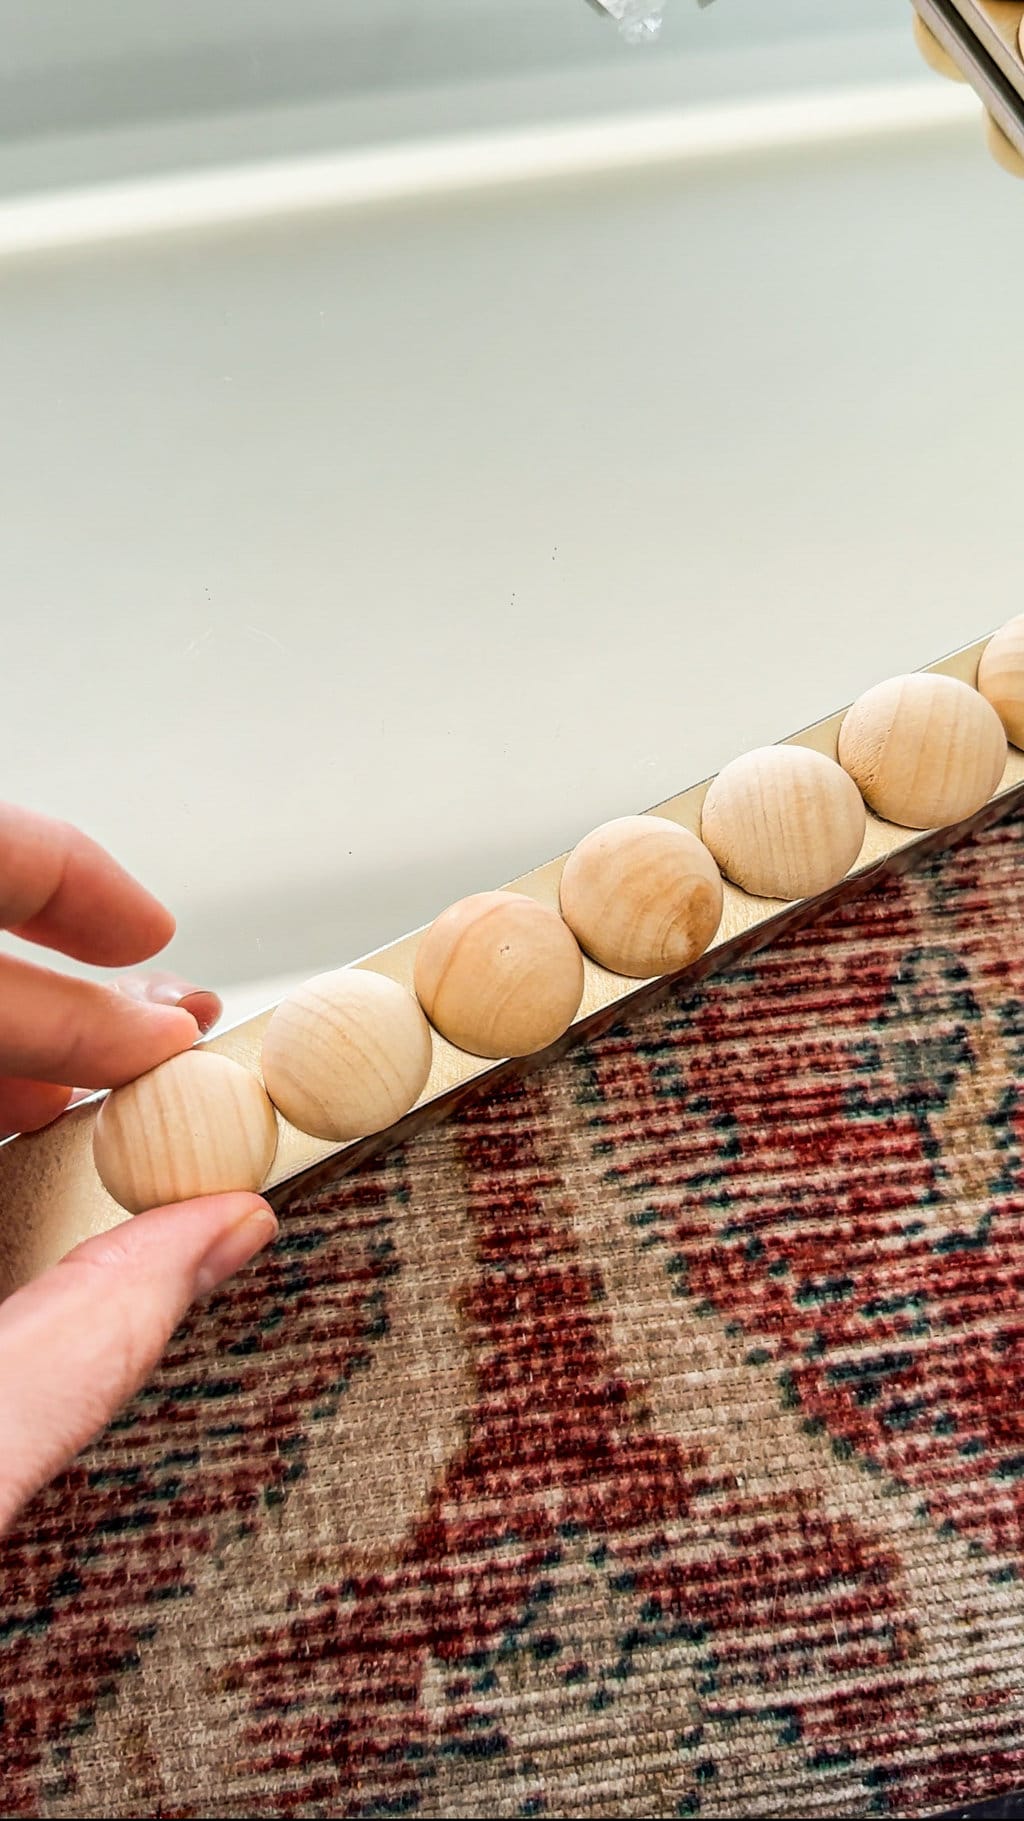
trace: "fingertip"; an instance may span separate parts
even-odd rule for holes
[[[279,1226],[277,1218],[270,1206],[262,1197],[253,1196],[247,1209],[225,1224],[200,1261],[195,1278],[195,1295],[200,1296],[219,1286],[239,1271],[278,1236]]]
[[[135,965],[151,959],[165,949],[176,933],[176,918],[168,908],[133,878],[132,883],[142,900],[137,911],[130,937],[126,943],[122,937],[117,947],[118,960],[108,965]]]
[[[222,1015],[223,1005],[219,996],[212,990],[195,985],[177,975],[161,972],[123,976],[116,982],[117,990],[129,998],[146,1003],[185,1009],[194,1017],[201,1034],[205,1036]]]
[[[154,1028],[167,1036],[168,1055],[190,1047],[198,1040],[200,1033],[199,1026],[194,1014],[183,1006],[167,1006],[146,1002],[146,1010]]]
[[[202,1036],[206,1036],[218,1021],[223,1013],[223,1002],[217,994],[208,989],[196,989],[184,995],[179,1002],[180,1006],[192,1015]]]
[[[234,1224],[239,1220],[261,1212],[276,1218],[270,1204],[265,1197],[255,1192],[245,1191],[230,1191],[222,1193],[198,1197],[178,1203],[156,1211],[162,1213],[189,1212],[199,1211],[211,1226],[222,1228]]]
[[[244,1190],[206,1196],[150,1208],[81,1243],[64,1257],[63,1264],[86,1262],[110,1267],[131,1261],[133,1269],[147,1260],[159,1260],[163,1295],[176,1283],[180,1286],[180,1307],[228,1276],[277,1235],[278,1219],[264,1197]]]
[[[177,919],[171,910],[154,896],[151,900],[153,908],[154,924],[154,935],[158,940],[159,949],[165,947],[173,938],[177,929]]]
[[[136,966],[152,959],[165,949],[176,933],[176,919],[172,912],[131,874],[118,867],[132,900],[130,915],[124,915],[115,922],[105,922],[100,930],[90,923],[86,936],[89,952],[80,957],[105,966]]]
[[[93,1085],[120,1087],[193,1047],[201,1034],[194,1015],[180,1007],[167,1007],[125,997],[125,1009],[145,1022],[125,1032],[128,1041],[124,1046],[127,1060],[118,1062],[117,1070]]]

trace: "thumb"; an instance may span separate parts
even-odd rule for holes
[[[238,1193],[203,1198],[144,1213],[76,1247],[64,1260],[0,1304],[0,1535],[7,1528],[18,1509],[100,1431],[149,1374],[191,1302],[236,1272],[276,1235],[278,1222],[268,1205],[256,1195]]]

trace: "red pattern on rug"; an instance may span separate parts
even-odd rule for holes
[[[489,1096],[380,1166],[295,1197],[277,1250],[186,1323],[149,1389],[80,1464],[34,1503],[3,1550],[3,1785],[7,1813],[192,1815],[577,1814],[923,1814],[1024,1777],[1021,1352],[1024,1263],[1020,1064],[1024,1030],[1022,819],[1016,818],[784,941],[742,971],[642,1015],[536,1079]],[[430,1412],[433,1363],[446,1408]]]

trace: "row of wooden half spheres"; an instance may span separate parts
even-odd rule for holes
[[[448,907],[422,935],[414,959],[414,992],[368,967],[349,967],[312,978],[282,1001],[269,1019],[262,1046],[262,1077],[214,1052],[193,1049],[110,1094],[96,1118],[95,1166],[110,1194],[130,1212],[204,1193],[260,1187],[271,1170],[278,1135],[274,1109],[303,1133],[339,1145],[388,1129],[413,1108],[427,1090],[436,1052],[435,1032],[459,1049],[487,1060],[535,1054],[556,1042],[577,1017],[585,989],[584,955],[620,977],[646,979],[680,972],[704,953],[716,936],[723,911],[723,877],[758,897],[787,901],[819,895],[838,884],[858,861],[867,828],[866,804],[881,819],[915,829],[951,826],[972,817],[991,798],[1003,778],[1009,738],[1024,748],[1024,615],[995,635],[982,654],[977,687],[929,671],[892,679],[862,694],[841,721],[837,759],[796,744],[754,750],[725,767],[706,790],[700,837],[658,814],[622,817],[588,833],[564,862],[558,911],[514,889],[480,893]]]
[[[966,84],[967,77],[921,16],[915,12],[913,16],[913,34],[920,54],[931,69],[950,80]],[[986,143],[994,161],[1015,178],[1024,178],[1024,160],[1017,148],[1004,133],[990,112],[984,109],[984,126]],[[1018,39],[1021,55],[1024,58],[1024,18],[1019,27]]]

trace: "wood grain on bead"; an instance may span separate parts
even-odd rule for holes
[[[277,1006],[262,1041],[262,1068],[268,1094],[286,1118],[301,1131],[322,1139],[345,1143],[381,1131],[411,1111],[427,1083],[432,1059],[432,1037],[427,1021],[413,996],[395,981],[367,969],[347,968],[312,977]]]
[[[981,657],[978,673],[978,689],[998,714],[1008,738],[1017,748],[1024,748],[1024,614],[1012,619],[992,637]]]
[[[826,755],[802,746],[781,745],[755,749],[724,767],[709,787],[702,810],[701,835],[726,877],[756,896],[788,900],[817,895],[838,883],[855,863],[863,842],[866,820],[863,802],[848,776]]]
[[[1007,757],[1006,737],[996,711],[975,689],[950,675],[915,673],[887,680],[864,693],[845,714],[839,735],[838,758],[875,812],[885,820],[912,829],[927,829],[957,824],[985,805],[1001,781]]]
[[[212,1051],[192,1049],[174,1057],[125,1086],[114,1090],[100,1106],[93,1137],[93,1154],[97,1172],[109,1194],[130,1213],[207,1194],[261,1189],[273,1162],[277,1145],[277,1123],[271,1103],[259,1080],[244,1067]]]
[[[108,1230],[122,1213],[101,1183],[93,1162],[93,1140],[102,1102],[91,1098],[75,1106],[45,1130],[0,1143],[0,1275],[0,1298],[39,1273],[87,1236]],[[729,892],[716,941],[694,968],[713,972],[815,913],[826,900],[818,898],[782,904],[735,890]],[[349,1145],[316,1139],[282,1119],[274,1158],[261,1187],[273,1193],[323,1167],[339,1173],[377,1153],[411,1128],[400,1126]],[[964,825],[923,833],[872,818],[854,873],[835,889],[841,897],[854,896],[883,870],[901,869],[959,838]],[[435,1041],[434,1066],[425,1093],[408,1121],[428,1123],[456,1104],[461,1096],[501,1077],[502,1059],[490,1060]],[[660,986],[590,969],[573,1036],[596,1033]],[[199,1053],[233,1060],[258,1080],[262,1041],[272,1013],[264,1011],[209,1039]],[[366,958],[372,969],[411,987],[423,934],[415,931]],[[977,813],[981,824],[1024,801],[1024,751],[1013,748],[991,798]],[[565,856],[547,862],[515,882],[517,893],[555,909]],[[948,676],[973,687],[987,640],[975,642],[935,663],[925,675]],[[657,815],[695,829],[707,784],[691,785],[656,808]],[[844,716],[830,713],[795,743],[834,753]]]
[[[637,815],[612,820],[588,834],[568,856],[559,886],[562,915],[584,949],[602,966],[630,978],[651,978],[678,971],[699,957],[712,941],[721,919],[723,895],[721,877],[709,851],[692,833],[664,817]]]
[[[449,907],[422,936],[416,954],[414,976],[417,995],[428,1017],[450,1042],[471,1054],[490,1059],[525,1056],[543,1050],[565,1032],[579,1008],[584,983],[583,962],[577,941],[556,911],[516,892],[493,891],[472,895]]]

